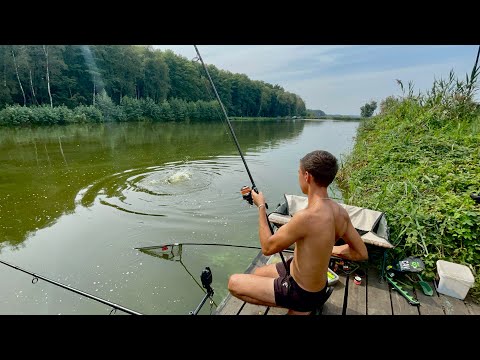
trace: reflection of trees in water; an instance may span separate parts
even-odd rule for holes
[[[52,224],[63,214],[72,212],[75,207],[74,199],[79,190],[104,177],[120,171],[146,166],[157,166],[167,162],[186,160],[199,160],[221,155],[236,156],[238,152],[232,140],[227,124],[220,122],[214,123],[153,123],[87,124],[31,128],[4,128],[0,134],[0,161],[2,165],[0,196],[0,243],[19,246],[29,233]],[[297,137],[303,131],[304,121],[261,121],[255,122],[245,121],[233,121],[232,125],[243,152],[252,151],[259,151],[264,148],[278,145],[282,142]]]
[[[58,141],[59,137],[63,144],[75,141],[85,143],[98,143],[106,147],[116,147],[124,145],[162,145],[162,151],[166,145],[175,146],[192,143],[203,147],[189,149],[195,154],[202,155],[200,149],[216,150],[215,155],[223,154],[231,148],[230,132],[226,123],[221,121],[214,123],[150,123],[146,122],[124,123],[88,124],[17,129],[6,128],[0,134],[0,147],[15,145],[20,146],[31,146],[32,153],[27,151],[25,160],[35,160],[35,153],[34,146],[45,143],[59,147]],[[258,148],[268,141],[269,145],[279,141],[293,138],[299,135],[303,129],[304,121],[233,121],[232,126],[244,152],[251,147]],[[213,155],[210,151],[205,156]]]

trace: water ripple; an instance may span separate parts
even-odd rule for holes
[[[90,207],[96,202],[122,211],[139,215],[154,216],[166,216],[166,207],[174,206],[185,200],[185,196],[207,190],[215,177],[234,170],[226,163],[210,160],[178,162],[172,162],[159,166],[153,166],[127,170],[110,175],[84,188],[78,192],[75,201],[76,205]]]

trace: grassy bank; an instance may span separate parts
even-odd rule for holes
[[[355,146],[351,154],[342,160],[343,164],[338,176],[338,182],[344,194],[345,202],[385,212],[390,229],[390,241],[397,245],[392,254],[399,260],[411,255],[421,257],[426,265],[425,278],[432,279],[436,273],[436,261],[440,259],[466,265],[471,269],[475,277],[475,285],[469,292],[476,301],[480,303],[480,206],[471,199],[470,193],[480,193],[480,104],[473,102],[479,71],[477,63],[465,82],[458,80],[452,71],[448,80],[436,80],[430,91],[423,94],[413,95],[413,85],[405,92],[402,82],[403,97],[389,97],[382,102],[380,114],[373,118],[363,120],[358,130]]]

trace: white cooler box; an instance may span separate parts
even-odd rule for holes
[[[471,271],[467,266],[442,260],[438,260],[436,263],[439,277],[439,281],[437,289],[439,293],[463,300],[474,283],[474,277]]]

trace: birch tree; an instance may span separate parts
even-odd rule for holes
[[[43,45],[43,49],[46,61],[46,73],[47,87],[50,100],[50,104],[52,108],[53,106],[53,102],[51,93],[50,82],[49,67],[48,50],[46,45]]]
[[[17,62],[15,56],[15,51],[13,46],[11,50],[14,65],[16,76],[22,93],[24,104],[25,107],[26,105],[26,98],[24,90],[22,84],[19,74]]]

